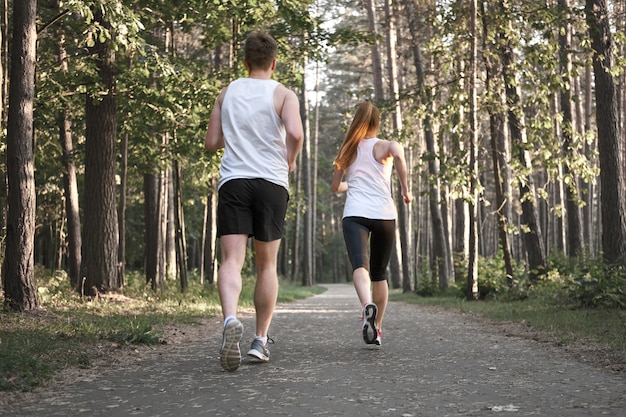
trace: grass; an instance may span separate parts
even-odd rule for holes
[[[38,279],[38,287],[41,310],[26,313],[0,312],[0,391],[30,391],[45,384],[60,370],[67,368],[90,368],[96,361],[105,360],[116,350],[139,345],[155,345],[163,343],[162,330],[166,325],[175,323],[186,324],[197,323],[203,318],[220,314],[219,298],[215,287],[201,285],[192,276],[187,294],[181,294],[174,281],[169,282],[163,290],[154,292],[144,285],[143,277],[130,275],[127,279],[128,283],[120,293],[108,294],[95,300],[82,299],[69,288],[67,277],[62,272],[52,276]],[[281,282],[278,302],[285,302],[307,297],[323,291],[322,287],[303,287]],[[253,281],[247,280],[242,291],[240,304],[243,309],[252,307]]]
[[[207,317],[221,313],[216,287],[201,285],[192,275],[188,292],[182,295],[174,281],[168,282],[163,290],[155,292],[146,287],[141,275],[127,277],[127,284],[121,292],[104,296],[96,300],[83,299],[70,289],[65,274],[59,274],[38,279],[39,297],[42,309],[28,313],[0,312],[0,391],[30,391],[45,384],[60,370],[67,368],[89,368],[99,361],[108,360],[120,349],[142,345],[153,345],[164,343],[162,332],[165,326],[172,324],[194,324]],[[427,297],[391,290],[389,299],[429,306],[436,306],[479,315],[495,320],[522,323],[533,329],[549,332],[564,344],[582,339],[608,346],[613,351],[626,357],[626,309],[602,307],[575,308],[560,301],[553,291],[538,292],[522,300],[508,300],[504,296],[496,300],[468,302],[458,296],[458,292],[442,293]],[[303,287],[284,282],[280,286],[279,302],[289,302],[323,292],[323,287]],[[245,281],[240,300],[241,309],[251,308],[254,282],[250,279]]]
[[[438,306],[462,312],[477,314],[493,320],[515,322],[524,324],[536,330],[549,332],[565,344],[582,339],[608,346],[613,351],[622,355],[626,355],[626,310],[618,308],[578,308],[568,307],[559,302],[548,297],[529,298],[521,301],[496,300],[484,301],[468,301],[452,295],[446,295],[431,297],[421,297],[413,293],[403,294],[397,291],[392,291],[390,295],[391,300],[401,301],[429,306]]]

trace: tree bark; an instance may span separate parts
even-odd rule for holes
[[[509,127],[514,150],[517,154],[521,166],[528,171],[525,182],[520,182],[520,197],[522,208],[522,226],[529,269],[529,277],[532,282],[536,282],[545,274],[546,264],[544,245],[539,224],[534,183],[529,157],[526,148],[525,126],[522,112],[521,99],[516,85],[513,70],[513,53],[507,33],[511,30],[510,26],[507,30],[503,30],[499,37],[505,41],[501,51],[502,67],[502,74],[505,84]],[[505,2],[501,0],[499,4],[499,8],[502,15],[507,16],[508,12]]]
[[[116,203],[116,184],[115,180],[116,168],[116,91],[114,71],[114,56],[109,40],[97,44],[89,50],[95,55],[99,78],[98,82],[104,89],[97,95],[92,92],[87,94],[85,113],[86,122],[85,145],[85,188],[87,192],[85,196],[84,207],[83,260],[81,267],[83,280],[80,291],[82,295],[94,296],[99,292],[105,292],[119,288],[117,272],[118,240],[119,239]],[[96,13],[95,19],[105,28],[112,29],[100,13]]]
[[[593,52],[593,65],[596,89],[596,121],[598,133],[598,144],[600,168],[602,232],[602,249],[605,260],[610,264],[616,264],[626,267],[626,183],[622,158],[623,154],[617,109],[617,90],[611,72],[613,68],[613,51],[614,45],[611,33],[606,0],[586,0],[585,10]]]
[[[72,136],[72,125],[68,109],[64,106],[59,112],[57,118],[57,122],[59,129],[59,134],[63,157],[63,163],[65,170],[63,177],[65,204],[65,214],[67,221],[67,243],[68,247],[67,258],[70,281],[72,288],[78,289],[80,281],[81,255],[82,243],[79,204],[79,196],[77,182],[77,176],[73,143]],[[62,72],[67,73],[68,69],[67,56],[65,46],[65,37],[63,31],[59,30],[57,33],[58,39],[58,51],[60,68]],[[59,1],[57,0],[57,7],[59,7]]]
[[[406,1],[405,8],[409,22],[409,27],[411,35],[413,56],[417,77],[417,82],[419,93],[429,108],[422,122],[428,155],[429,176],[434,180],[430,182],[429,203],[432,226],[433,260],[433,268],[440,288],[447,288],[451,282],[451,275],[449,269],[450,262],[447,257],[451,255],[447,252],[446,236],[441,211],[440,203],[439,174],[435,136],[432,130],[432,122],[430,116],[432,112],[432,101],[428,97],[424,81],[424,72],[422,56],[418,38],[419,31],[413,3]]]
[[[8,205],[5,254],[2,275],[5,307],[11,310],[20,311],[32,310],[39,307],[34,279],[34,256],[35,212],[36,202],[34,176],[33,113],[34,105],[36,46],[37,39],[36,26],[36,0],[23,0],[15,2],[13,12],[13,46],[11,59],[12,63],[11,68],[6,152],[7,160]]]
[[[574,86],[572,76],[571,40],[572,36],[572,28],[568,21],[570,17],[570,9],[569,0],[559,0],[559,6],[565,18],[565,27],[559,31],[559,51],[561,71],[564,86],[560,94],[560,104],[563,115],[562,128],[562,147],[565,160],[563,167],[564,178],[569,178],[565,189],[567,224],[567,250],[570,257],[584,254],[584,243],[582,231],[581,212],[579,202],[579,182],[576,173],[571,171],[568,163],[574,156],[573,147],[573,137],[575,133],[572,92]]]
[[[483,57],[485,62],[486,76],[486,90],[491,91],[498,91],[493,96],[501,99],[489,106],[490,124],[490,138],[496,199],[496,208],[499,242],[502,249],[505,266],[507,287],[514,288],[515,277],[512,262],[512,253],[508,227],[510,223],[510,205],[504,190],[505,181],[509,177],[502,174],[505,172],[502,161],[506,155],[506,149],[502,149],[501,145],[505,142],[505,115],[502,111],[505,107],[504,91],[493,83],[496,78],[497,66],[485,53]],[[483,26],[483,49],[487,51],[487,35],[489,28],[486,11],[482,2],[481,11]]]
[[[165,237],[163,250],[164,252],[164,279],[177,279],[178,273],[176,241],[176,221],[175,202],[174,171],[173,164],[171,162],[163,174],[166,180],[166,184],[163,193],[164,200],[163,203],[164,211],[163,215],[165,218],[162,226],[165,230]],[[164,146],[167,146],[167,139],[164,139]]]
[[[395,3],[391,0],[385,0],[386,37],[387,41],[387,70],[389,81],[389,89],[392,111],[392,126],[394,135],[401,140],[403,128],[403,120],[400,96],[400,75],[398,66],[396,41],[399,37],[396,22],[396,10]],[[396,241],[401,251],[395,251],[399,254],[401,271],[399,278],[400,282],[396,284],[396,288],[401,286],[404,292],[410,292],[414,290],[413,283],[415,262],[412,253],[412,243],[413,227],[410,207],[403,202],[398,181],[395,190],[395,197],[398,207],[398,226],[396,230],[397,237]],[[405,152],[409,174],[407,180],[409,189],[412,185],[410,172],[412,165],[412,155],[410,147],[405,146]]]
[[[119,234],[118,257],[118,279],[120,287],[124,287],[125,279],[126,237],[126,218],[127,198],[126,194],[127,190],[128,153],[128,133],[125,133],[122,138],[120,172],[120,189],[119,193],[120,197],[118,209],[118,224]]]
[[[150,284],[153,290],[162,288],[164,284],[163,270],[160,265],[162,264],[163,252],[161,249],[163,245],[160,220],[161,216],[160,212],[161,206],[160,202],[159,177],[156,173],[144,174],[143,180],[144,202],[144,269],[146,277],[146,282]]]
[[[313,271],[314,256],[313,249],[314,232],[313,227],[313,218],[315,211],[313,205],[313,196],[311,170],[311,132],[309,115],[309,103],[307,89],[306,77],[304,77],[302,83],[302,87],[300,104],[301,108],[301,114],[306,115],[303,119],[304,139],[302,150],[302,154],[303,174],[302,178],[304,190],[304,200],[305,208],[304,217],[303,256],[304,268],[302,278],[302,286],[312,286],[315,282]],[[306,69],[308,60],[305,56],[303,64]]]
[[[377,103],[381,103],[384,98],[381,57],[378,41],[378,30],[376,17],[375,4],[374,0],[364,0],[363,4],[366,10],[368,21],[368,30],[373,39],[371,47],[371,55],[373,76],[372,80],[374,87],[374,98]]]
[[[477,58],[477,0],[471,0],[470,13],[470,52],[469,75],[470,79],[469,84],[469,116],[470,152],[470,194],[471,198],[469,210],[470,215],[469,220],[470,224],[469,247],[468,269],[467,282],[467,300],[474,300],[478,298],[478,211],[480,196],[478,189],[479,184],[478,151],[479,144],[478,139],[477,106],[476,78]]]
[[[217,212],[217,178],[214,176],[209,179],[209,193],[207,197],[206,222],[206,233],[204,257],[204,276],[208,284],[215,284],[217,277],[217,226],[216,222]]]
[[[187,266],[188,255],[187,254],[187,246],[185,232],[184,212],[183,208],[182,197],[181,171],[180,166],[177,160],[174,160],[174,170],[173,168],[175,191],[175,221],[176,235],[177,261],[180,279],[180,286],[181,292],[185,293],[188,289]]]

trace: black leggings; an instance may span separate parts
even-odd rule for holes
[[[342,222],[344,238],[353,270],[362,267],[369,271],[371,280],[374,281],[386,281],[385,274],[390,258],[395,238],[395,220],[377,220],[360,217],[345,217]],[[370,244],[370,248],[368,252],[368,239]]]

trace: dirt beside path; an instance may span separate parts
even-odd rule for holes
[[[245,359],[237,372],[225,373],[219,365],[218,351],[221,340],[221,322],[216,318],[207,319],[202,326],[168,328],[165,334],[168,345],[121,352],[114,367],[104,365],[61,375],[53,386],[44,390],[11,398],[0,407],[0,416],[31,417],[56,416],[319,416],[485,416],[501,413],[512,413],[517,416],[626,416],[626,381],[623,358],[596,359],[596,349],[575,348],[565,351],[544,335],[533,333],[518,325],[493,324],[470,315],[400,303],[391,302],[386,313],[382,347],[367,346],[361,341],[358,303],[351,285],[328,285],[328,291],[315,297],[278,306],[271,330],[275,344],[270,346],[272,360],[267,364],[254,364]],[[253,316],[248,313],[240,316],[244,326],[243,352],[247,351],[254,332]]]

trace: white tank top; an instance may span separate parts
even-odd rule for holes
[[[285,130],[284,125],[276,112],[273,99],[275,90],[279,85],[278,81],[241,78],[231,83],[228,87],[223,100],[221,110],[221,117],[225,146],[220,168],[220,177],[218,183],[218,188],[231,179],[249,179],[260,178],[284,187],[288,190],[288,168]]]
[[[392,170],[392,165],[383,165],[374,158],[373,151],[374,145],[380,140],[376,138],[363,139],[358,145],[356,158],[346,171],[345,175],[348,186],[346,202],[344,208],[343,217],[355,216],[381,220],[394,220],[397,215],[394,201],[391,192],[390,182]]]

